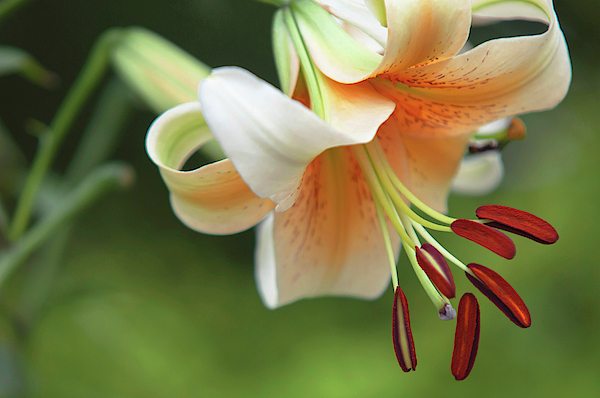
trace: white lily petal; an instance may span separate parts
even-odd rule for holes
[[[348,37],[335,30],[331,22],[303,2],[294,8],[295,16],[312,58],[321,71],[332,79],[344,83],[353,83],[381,75],[392,76],[407,68],[439,61],[453,56],[460,51],[467,39],[471,22],[471,0],[385,0],[385,8],[388,24],[388,35],[383,58],[370,54],[348,42]]]
[[[316,158],[308,168],[303,183],[302,192],[295,205],[289,211],[272,213],[258,228],[256,256],[256,280],[261,297],[268,308],[275,308],[305,298],[327,295],[349,296],[365,299],[373,299],[379,297],[390,283],[390,268],[371,196],[361,171],[350,150],[346,148],[335,148]],[[390,233],[395,254],[399,254],[399,239],[390,226]]]
[[[243,69],[234,67],[216,68],[209,77],[201,82],[199,89],[199,96],[208,125],[244,180],[257,195],[264,198],[269,198],[278,204],[277,211],[288,210],[294,203],[299,193],[299,188],[305,169],[315,157],[327,149],[339,146],[352,145],[369,142],[375,135],[377,129],[384,120],[370,120],[370,128],[339,131],[333,128],[300,103],[285,96],[282,92]]]
[[[382,56],[364,47],[350,36],[338,23],[333,16],[311,0],[298,0],[290,4],[294,18],[299,28],[304,42],[309,50],[311,58],[323,74],[336,81],[344,83],[352,83],[362,81],[380,64]]]
[[[387,28],[381,25],[369,10],[363,0],[317,0],[318,3],[331,14],[337,17],[346,23],[358,29],[376,41],[380,46],[384,47],[387,41]]]
[[[508,129],[510,127],[513,117],[506,117],[508,118],[503,118],[484,125],[479,127],[476,132],[477,138],[484,138],[487,136],[492,136],[497,134]]]
[[[488,0],[472,0],[473,20],[475,24],[479,25],[497,22],[503,20],[527,20],[548,23],[549,20],[547,15],[548,11],[553,8],[551,0],[508,1]]]
[[[370,36],[365,33],[354,26],[347,23],[341,20],[338,21],[344,30],[355,40],[360,44],[371,51],[377,54],[383,55],[384,51],[384,47],[375,40]]]
[[[374,16],[383,26],[387,26],[387,17],[385,1],[383,0],[364,0],[365,4],[370,11]]]
[[[388,23],[388,40],[383,60],[373,75],[392,75],[404,69],[449,58],[457,54],[467,41],[471,23],[470,0],[385,0]]]
[[[500,152],[496,151],[488,151],[468,156],[463,159],[461,163],[457,174],[452,183],[452,191],[458,194],[475,196],[482,195],[486,195],[496,190],[502,181],[504,174],[504,168]]]
[[[188,158],[200,147],[214,138],[205,123],[199,103],[195,102],[181,105],[171,109],[157,118],[150,128],[146,140],[147,152],[151,159],[159,168],[161,175],[171,194],[171,203],[175,213],[181,221],[189,227],[201,232],[215,234],[230,234],[240,232],[257,224],[275,206],[271,201],[257,197],[247,186],[228,159],[206,165],[191,171],[180,170]]]

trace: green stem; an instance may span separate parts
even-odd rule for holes
[[[13,221],[9,233],[9,239],[16,240],[23,234],[28,225],[36,195],[40,185],[49,168],[64,137],[74,121],[77,114],[81,109],[108,67],[110,48],[122,32],[119,30],[109,30],[102,35],[95,45],[84,68],[63,102],[51,124],[49,130],[40,141],[40,146],[26,180],[25,185],[17,204]]]
[[[35,250],[48,239],[56,234],[58,230],[89,206],[103,194],[120,186],[125,186],[130,184],[133,178],[133,170],[128,166],[113,163],[98,167],[80,184],[45,218],[41,220],[7,251],[0,256],[0,287],[11,272],[16,268]]]
[[[291,8],[283,9],[285,19],[290,36],[299,58],[301,69],[306,80],[306,84],[309,92],[311,104],[311,110],[322,119],[325,119],[325,108],[323,94],[320,88],[323,85],[321,81],[322,77],[319,70],[315,66],[308,52],[308,50],[303,40]]]
[[[87,128],[84,132],[82,139],[67,169],[65,176],[65,183],[71,186],[82,180],[89,172],[107,159],[115,148],[121,132],[133,109],[133,104],[130,92],[119,79],[113,78],[108,83],[100,97]]]
[[[0,21],[6,17],[12,12],[29,1],[30,0],[2,0],[4,1],[0,1]]]

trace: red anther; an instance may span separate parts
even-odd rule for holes
[[[392,335],[394,348],[398,362],[404,372],[408,372],[416,369],[417,362],[413,338],[410,326],[409,312],[407,300],[400,287],[397,287],[395,294],[393,309],[393,316]]]
[[[450,225],[453,232],[460,236],[470,240],[482,246],[507,259],[511,259],[515,257],[516,253],[516,248],[512,240],[505,234],[489,226],[474,221],[463,219],[457,219]]]
[[[427,275],[439,291],[448,298],[455,298],[455,284],[449,267],[444,257],[435,247],[428,243],[424,243],[421,248],[415,247],[417,259],[419,265]]]
[[[463,380],[468,376],[472,369],[477,354],[480,332],[480,312],[478,303],[476,297],[470,293],[465,293],[462,297],[459,304],[457,321],[451,367],[452,374],[455,376],[456,380]]]
[[[559,237],[555,229],[546,221],[530,213],[520,210],[505,206],[495,205],[488,205],[477,208],[476,215],[481,219],[488,219],[494,221],[486,225],[521,235],[541,243],[548,244],[555,243]]]
[[[523,301],[517,293],[507,281],[494,271],[482,265],[472,263],[468,265],[469,269],[475,274],[476,278],[466,273],[468,279],[510,319],[518,326],[524,328],[531,326],[531,318],[528,309]]]

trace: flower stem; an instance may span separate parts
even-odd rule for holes
[[[110,48],[120,35],[121,31],[116,29],[105,32],[96,43],[81,73],[62,104],[45,135],[40,140],[40,147],[36,155],[26,180],[24,188],[19,198],[9,233],[9,239],[16,240],[23,234],[28,225],[32,209],[38,189],[50,166],[63,139],[74,121],[75,117],[80,110],[108,67]]]
[[[133,181],[133,170],[128,166],[113,163],[98,167],[93,171],[71,192],[61,202],[48,216],[39,222],[32,228],[18,241],[14,243],[10,250],[0,255],[0,287],[9,274],[25,260],[35,250],[69,221],[91,204],[103,194],[120,186],[127,186]]]

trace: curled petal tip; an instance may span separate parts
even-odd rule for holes
[[[460,236],[470,240],[482,246],[507,259],[511,259],[515,257],[516,253],[516,248],[513,241],[505,234],[491,227],[472,220],[458,219],[451,224],[451,228],[453,232]]]
[[[393,316],[392,335],[394,348],[398,362],[404,372],[408,372],[416,369],[417,362],[416,358],[414,342],[410,325],[409,313],[407,300],[400,287],[397,287],[395,294],[393,309]]]
[[[424,243],[420,248],[416,247],[417,260],[419,265],[427,275],[439,291],[447,297],[450,298],[455,298],[455,284],[449,267],[444,257],[435,247],[428,243]]]
[[[457,380],[464,380],[471,372],[477,354],[480,332],[480,312],[477,300],[473,294],[469,293],[465,293],[462,297],[459,304],[454,346],[451,365],[451,371]]]
[[[513,322],[518,326],[524,328],[531,326],[531,318],[528,309],[522,299],[507,281],[494,271],[482,265],[472,263],[467,265],[476,277],[466,274],[469,280],[504,313]]]
[[[523,236],[543,244],[552,244],[556,242],[559,237],[554,227],[544,220],[530,213],[520,210],[505,206],[497,205],[488,205],[477,208],[476,215],[481,219],[488,219],[493,221],[487,225]]]

